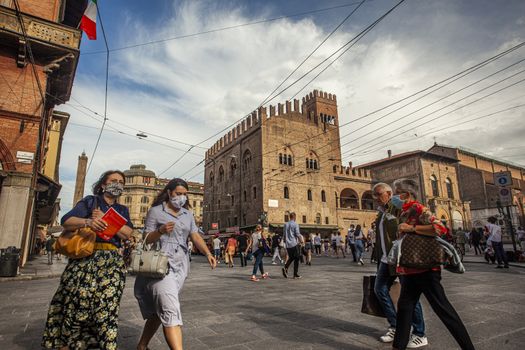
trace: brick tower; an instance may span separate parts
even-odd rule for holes
[[[74,194],[73,205],[74,206],[83,198],[84,194],[85,181],[87,165],[88,158],[84,151],[78,158],[78,162],[76,179],[75,188]]]

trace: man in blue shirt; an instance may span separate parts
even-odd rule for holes
[[[288,254],[288,260],[285,266],[282,270],[283,276],[288,279],[288,268],[293,261],[294,264],[294,279],[302,278],[298,274],[299,261],[301,254],[301,247],[304,243],[304,238],[300,233],[299,226],[296,222],[296,215],[293,211],[290,215],[290,219],[284,226],[283,237]]]

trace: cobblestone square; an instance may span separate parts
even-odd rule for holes
[[[248,280],[252,269],[235,266],[232,270],[222,264],[213,272],[205,264],[202,257],[195,257],[191,265],[191,271],[182,293],[183,328],[185,349],[390,349],[389,345],[380,344],[377,339],[386,329],[387,321],[360,313],[362,294],[362,276],[373,273],[375,266],[368,263],[363,267],[355,265],[348,259],[325,257],[314,258],[312,266],[301,265],[300,270],[303,280],[286,280],[281,275],[279,266],[271,265],[269,259],[265,259],[265,267],[273,278],[255,283]],[[466,263],[467,273],[460,276],[443,271],[443,284],[451,301],[464,321],[478,349],[521,349],[525,338],[523,315],[525,311],[525,269],[516,267],[504,271],[495,269],[493,265]],[[40,349],[40,341],[49,302],[58,284],[58,278],[24,281],[12,281],[0,283],[0,311],[3,316],[0,322],[0,343],[3,349]],[[143,325],[143,321],[133,294],[134,277],[129,276],[121,305],[120,318],[120,349],[134,349]],[[456,349],[457,345],[425,301],[422,300],[430,345],[426,349]],[[167,349],[160,329],[150,345],[151,350]]]

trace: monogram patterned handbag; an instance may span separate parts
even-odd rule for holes
[[[399,260],[399,266],[404,267],[428,269],[438,267],[444,264],[446,260],[445,253],[440,243],[436,239],[436,237],[408,233],[402,238],[401,250]]]

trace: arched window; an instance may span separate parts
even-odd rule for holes
[[[307,195],[307,199],[310,201],[312,201],[312,191],[309,189],[308,188]]]
[[[212,172],[210,172],[209,179],[211,185],[213,186],[214,184],[214,173]]]
[[[246,150],[243,155],[243,171],[249,171],[251,164],[252,160],[252,156],[250,151],[248,150]]]
[[[285,147],[283,152],[281,153],[279,153],[279,164],[291,166],[293,165],[293,155],[291,151],[288,147]]]
[[[292,158],[293,157],[289,154],[288,156],[287,154],[288,160],[288,165],[291,165],[289,166],[293,165]]]
[[[221,164],[219,170],[219,174],[218,183],[221,183],[224,179],[224,169]]]
[[[253,198],[254,200],[257,199],[257,189],[255,185],[253,188]]]
[[[282,153],[279,153],[279,164],[283,164],[283,157]]]
[[[147,196],[143,196],[141,199],[141,203],[146,204],[150,203],[149,202],[149,198]]]
[[[434,197],[438,197],[439,196],[438,185],[437,179],[435,175],[431,175],[430,180],[431,182],[432,194]]]
[[[306,158],[306,168],[308,169],[315,170],[319,170],[319,161],[317,156],[312,150],[309,154],[309,157]]]
[[[321,223],[321,215],[322,214],[318,213],[316,215],[316,224],[320,225]]]
[[[237,166],[235,159],[232,159],[230,163],[230,177],[233,178],[234,178]]]
[[[340,207],[343,208],[359,209],[359,201],[357,193],[352,189],[348,188],[346,188],[341,192],[340,199]]]
[[[231,195],[231,206],[234,206],[235,200],[234,199],[234,195]]]
[[[285,186],[284,189],[284,197],[285,199],[289,199],[289,190],[287,186]]]
[[[363,193],[361,199],[361,208],[365,210],[374,210],[374,202],[371,191],[367,191]]]
[[[321,198],[322,202],[326,202],[326,194],[324,190],[322,190],[321,193]]]
[[[248,191],[244,190],[243,195],[244,200],[246,203],[247,199],[247,192]]]
[[[447,194],[448,198],[454,199],[454,195],[453,190],[452,183],[450,179],[451,178],[447,178],[445,182],[446,182],[446,186]]]
[[[128,196],[125,198],[125,204],[131,204],[132,202],[132,197]]]

